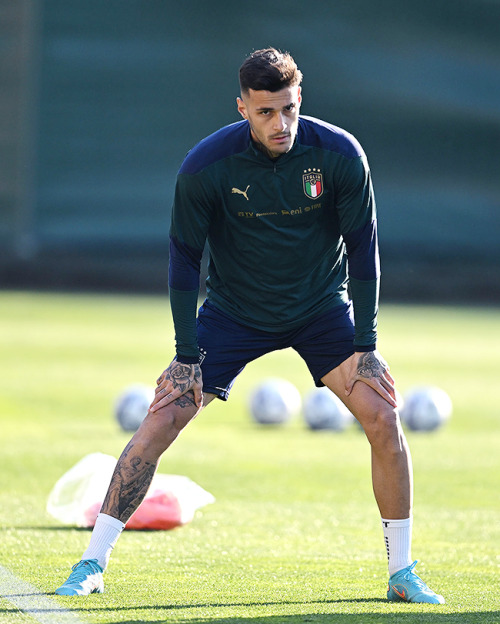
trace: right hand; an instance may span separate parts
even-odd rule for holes
[[[168,367],[160,376],[157,381],[157,387],[155,391],[155,397],[150,406],[149,411],[155,412],[176,400],[191,390],[194,395],[194,400],[197,407],[201,409],[203,402],[203,389],[201,368],[199,364],[186,364],[173,360]]]
[[[381,355],[376,350],[368,352],[357,352],[346,361],[346,365],[350,365],[351,368],[348,377],[345,389],[346,397],[351,394],[355,382],[360,381],[370,386],[392,406],[397,407],[395,384],[394,380],[389,371],[389,367]]]

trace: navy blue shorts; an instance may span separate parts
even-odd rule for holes
[[[197,328],[204,392],[212,393],[223,400],[227,400],[234,381],[248,363],[270,352],[291,347],[304,359],[317,387],[322,386],[321,378],[353,354],[354,323],[350,304],[343,304],[317,316],[301,327],[285,332],[268,332],[249,327],[238,322],[206,301],[198,311]]]

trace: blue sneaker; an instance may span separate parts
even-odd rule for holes
[[[414,571],[413,571],[418,561],[414,561],[411,565],[397,572],[390,577],[387,592],[387,598],[391,601],[402,601],[419,603],[445,604],[443,596],[437,594],[430,589],[420,578]]]
[[[62,595],[88,595],[92,593],[104,593],[103,570],[95,558],[90,560],[82,560],[72,567],[72,572],[64,584],[55,590],[55,594]]]

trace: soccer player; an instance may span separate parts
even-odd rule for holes
[[[427,587],[416,574],[410,553],[412,526],[412,472],[410,455],[398,415],[394,381],[384,360],[376,349],[379,278],[379,265],[375,202],[367,159],[356,138],[340,128],[312,117],[300,116],[302,75],[291,55],[271,48],[253,52],[242,64],[239,75],[241,92],[236,105],[243,120],[225,127],[201,141],[188,154],[178,172],[170,233],[170,299],[175,329],[176,357],[158,379],[156,393],[147,416],[119,459],[87,549],[57,594],[80,595],[103,591],[103,574],[121,531],[146,494],[161,456],[182,430],[215,397],[226,401],[235,379],[247,363],[271,351],[291,346],[305,361],[317,386],[326,386],[339,397],[360,422],[371,446],[373,491],[380,513],[389,566],[388,600],[442,604],[445,600]],[[206,300],[197,312],[202,253],[207,240],[210,252]]]

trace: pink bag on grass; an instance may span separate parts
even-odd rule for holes
[[[126,524],[125,528],[135,530],[168,530],[182,525],[182,512],[180,504],[177,498],[173,493],[157,490],[151,495],[144,499],[142,503]],[[102,504],[102,501],[94,504],[85,511],[86,526],[93,527]]]
[[[98,453],[93,453],[83,458],[57,481],[48,498],[47,511],[55,518],[67,524],[73,524],[80,527],[93,527],[103,501],[117,461],[114,457]],[[202,507],[215,501],[212,495],[187,477],[179,475],[156,474],[144,500],[126,524],[126,529],[139,530],[167,530],[186,524],[192,520],[196,511]]]

